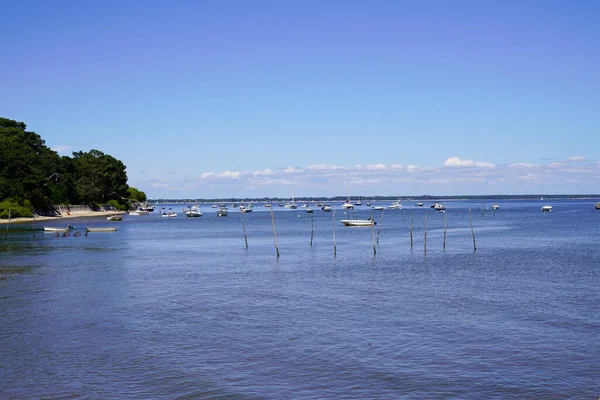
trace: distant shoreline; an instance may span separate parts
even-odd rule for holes
[[[123,211],[73,211],[66,215],[52,216],[39,216],[28,218],[18,218],[4,219],[0,219],[0,225],[4,225],[11,224],[21,224],[37,222],[42,222],[57,221],[76,218],[87,217],[107,217],[112,215],[121,214],[127,213]]]

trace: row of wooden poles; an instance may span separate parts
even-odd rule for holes
[[[379,242],[379,237],[383,220],[384,214],[382,211],[381,219],[378,224],[379,225],[376,235],[375,232],[375,224],[371,225],[373,248],[374,255],[376,255]],[[278,259],[280,255],[278,245],[276,227],[273,209],[271,206],[271,216],[276,254]],[[336,211],[334,208],[332,215],[332,227],[333,249],[334,256],[337,256],[337,249],[335,231],[335,215]],[[473,249],[475,253],[477,249],[471,209],[469,207],[469,220],[473,243]],[[424,252],[427,253],[428,212],[425,212],[424,248]],[[413,215],[411,212],[410,217],[410,225],[409,229],[410,239],[410,247],[413,248]],[[447,228],[446,214],[444,211],[444,216],[443,249],[445,250],[446,246]],[[314,219],[311,213],[311,231],[310,246],[313,246],[314,230]],[[248,247],[248,240],[243,217],[241,214],[241,220],[243,229],[246,249]]]

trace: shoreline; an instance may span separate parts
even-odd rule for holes
[[[48,216],[39,216],[28,218],[10,218],[10,224],[20,224],[31,223],[41,221],[58,221],[68,219],[87,217],[107,217],[113,215],[117,215],[126,214],[126,211],[71,211],[70,215]],[[0,225],[5,225],[9,224],[9,219],[0,219]]]

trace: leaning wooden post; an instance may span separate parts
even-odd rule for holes
[[[333,240],[334,258],[336,255],[336,246],[335,227],[335,211],[336,213],[335,207],[332,214],[332,232]]]
[[[33,218],[32,222],[33,228],[33,236],[35,239],[35,210],[33,210]]]
[[[425,215],[425,223],[424,240],[424,251],[426,254],[427,248],[427,239],[428,221],[428,213],[426,210]]]
[[[8,221],[5,233],[5,240],[7,240],[7,236],[10,223],[11,215],[11,211],[9,207],[8,217]]]
[[[447,227],[446,214],[444,211],[444,226],[443,243],[443,248],[445,251],[446,245],[446,239]]]
[[[314,245],[313,244],[314,230],[314,217],[312,213],[311,214],[311,235],[310,246]]]
[[[278,246],[276,234],[276,229],[274,217],[273,207],[272,206],[270,207],[271,211],[272,222],[274,237],[274,241],[277,257],[278,259],[280,255],[278,248]]]
[[[245,226],[242,214],[241,212],[240,216],[242,224],[244,235],[245,243],[247,249],[248,247],[247,235],[246,233]]]
[[[373,218],[373,212],[371,209],[371,218],[370,216],[372,231],[372,241],[374,256],[376,255],[376,250],[375,233],[374,228],[375,224]]]
[[[476,243],[474,231],[472,220],[472,215],[470,207],[469,209],[469,214],[470,226],[472,234],[474,250],[475,253],[476,251]]]
[[[412,232],[413,224],[413,214],[411,211],[410,218],[410,226],[409,230],[410,236],[410,246],[412,250],[413,244],[413,236]]]
[[[381,229],[381,225],[383,221],[384,213],[384,211],[382,211],[381,216],[380,223],[379,221],[379,226],[377,234],[377,238],[376,240],[377,246],[379,243],[379,237]]]

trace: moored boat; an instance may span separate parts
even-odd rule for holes
[[[321,209],[324,212],[330,212],[331,210],[331,206],[326,204],[322,206]]]
[[[545,212],[549,212],[552,211],[552,206],[550,205],[545,205],[541,207],[541,211]]]
[[[86,227],[85,230],[87,232],[112,232],[117,231],[117,228],[115,227]]]
[[[351,220],[341,220],[342,223],[346,226],[371,226],[376,225],[376,222],[371,218],[370,218],[366,220],[355,219]]]
[[[70,225],[67,225],[67,227],[45,227],[42,229],[46,232],[65,232],[76,229],[76,228]]]
[[[500,205],[499,207],[499,204],[495,203],[492,205],[492,210],[496,210],[499,209]]]
[[[596,202],[598,203],[595,203],[595,209],[600,210],[600,202]]]
[[[106,218],[108,219],[106,220],[111,221],[121,221],[123,217],[122,215],[113,215]]]
[[[225,209],[219,209],[218,211],[217,209],[216,215],[217,213],[217,217],[221,217],[226,216],[228,215],[228,211]]]

